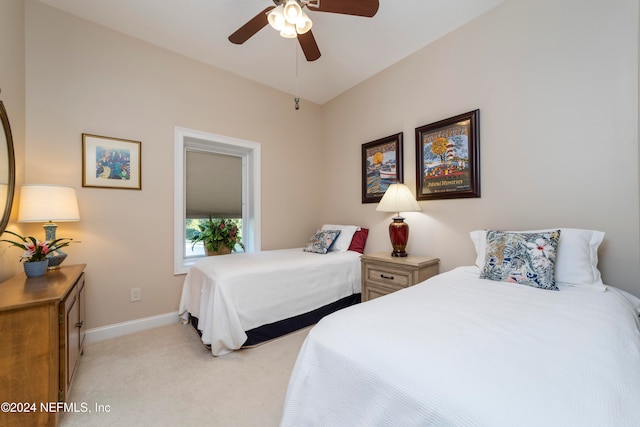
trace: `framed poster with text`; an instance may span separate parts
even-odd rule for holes
[[[470,112],[416,128],[416,200],[425,200],[480,197],[479,132],[479,109]]]

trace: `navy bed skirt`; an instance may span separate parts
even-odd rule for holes
[[[245,331],[248,337],[242,347],[253,346],[315,324],[323,317],[336,311],[361,302],[361,294],[357,293],[334,302],[309,312],[286,319]],[[197,327],[199,318],[189,315],[190,322],[199,334],[201,334]]]

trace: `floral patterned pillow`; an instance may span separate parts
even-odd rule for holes
[[[332,245],[340,234],[340,230],[318,230],[311,238],[303,249],[303,251],[324,254],[328,252]]]
[[[486,236],[487,243],[486,248],[486,263],[479,278],[520,284],[548,290],[558,290],[555,281],[555,265],[558,241],[560,236],[560,230],[536,233],[519,233],[488,230]]]

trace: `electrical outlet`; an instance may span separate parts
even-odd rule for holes
[[[141,288],[131,288],[130,293],[130,302],[134,302],[142,300],[141,299]]]

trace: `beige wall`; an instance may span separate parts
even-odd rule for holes
[[[18,134],[19,182],[69,185],[77,188],[82,221],[60,225],[58,235],[82,240],[68,249],[68,263],[88,263],[89,328],[176,311],[183,277],[172,275],[173,130],[180,126],[262,143],[263,249],[300,246],[321,222],[357,223],[372,228],[366,251],[390,251],[386,229],[391,215],[376,212],[374,204],[361,204],[361,144],[401,131],[405,137],[405,182],[415,189],[414,127],[480,108],[482,197],[478,199],[421,202],[424,212],[405,215],[412,229],[408,252],[441,257],[443,270],[472,263],[473,251],[467,232],[479,228],[530,228],[564,226],[600,229],[608,233],[600,255],[605,281],[640,294],[638,282],[640,209],[638,185],[638,0],[600,2],[511,0],[321,107],[306,102],[295,112],[290,96],[84,21],[31,0],[25,0],[26,48],[0,41],[0,54],[18,62],[26,60],[26,68],[0,68],[2,96]],[[81,134],[85,132],[142,141],[143,191],[81,188]],[[22,0],[0,1],[0,24],[20,41]],[[16,248],[0,249],[2,276],[18,269]],[[129,288],[142,287],[143,301],[129,304]],[[42,233],[41,226],[21,226],[29,233]]]
[[[577,0],[510,0],[323,106],[325,156],[335,160],[335,172],[327,178],[324,216],[329,220],[361,223],[372,228],[366,251],[391,250],[386,229],[392,215],[375,212],[375,204],[363,205],[360,201],[360,144],[402,131],[404,135],[404,181],[415,190],[415,127],[480,108],[481,198],[420,202],[423,212],[405,214],[411,229],[408,253],[441,257],[443,270],[473,263],[474,251],[467,233],[478,228],[532,229],[558,226],[597,229],[607,232],[601,251],[600,265],[605,281],[640,295],[639,269],[638,130],[638,0],[584,2]]]
[[[24,168],[25,100],[25,53],[24,30],[24,9],[23,0],[1,0],[0,5],[0,54],[2,58],[0,62],[0,97],[7,111],[12,131],[16,161],[16,183],[18,187],[22,181]],[[21,254],[17,248],[11,248],[4,243],[0,247],[0,282],[18,273],[22,268],[18,261]],[[10,223],[8,228],[13,231],[20,232],[20,228],[15,224]],[[12,209],[11,219],[17,218],[17,209]],[[2,238],[11,237],[6,235]]]
[[[262,143],[262,241],[264,249],[301,246],[320,221],[319,210],[320,175],[321,137],[318,106],[306,102],[298,112],[294,110],[293,97],[69,15],[32,0],[26,1],[27,150],[25,183],[53,183],[77,187],[81,222],[59,224],[57,236],[78,238],[83,243],[69,247],[67,263],[87,263],[88,328],[177,311],[183,276],[173,276],[173,178],[174,128],[178,126]],[[141,141],[142,163],[142,191],[81,188],[81,133],[88,133]],[[129,303],[131,287],[142,287],[142,302]],[[42,232],[40,226],[33,226],[34,233]]]

